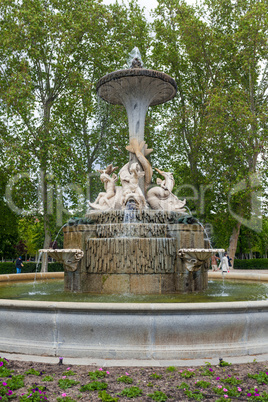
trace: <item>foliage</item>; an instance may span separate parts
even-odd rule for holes
[[[189,385],[185,382],[182,382],[181,384],[176,387],[179,389],[184,389],[182,390],[186,389],[189,389]]]
[[[253,375],[249,374],[248,375],[249,378],[251,378],[255,379],[258,383],[259,384],[268,384],[268,376],[267,372],[260,371],[259,373]]]
[[[201,368],[201,370],[200,371],[202,376],[211,376],[211,378],[214,374],[214,372],[212,368],[207,365],[206,368]]]
[[[187,369],[185,370],[180,373],[180,376],[183,378],[190,378],[196,375],[194,371],[189,369]]]
[[[233,364],[231,363],[230,363],[226,361],[225,361],[222,359],[220,359],[220,361],[219,366],[222,367],[230,366]]]
[[[19,375],[14,375],[6,380],[7,386],[12,390],[16,390],[24,386],[24,375],[17,374]]]
[[[157,145],[163,149],[162,160],[168,149],[171,156],[168,162],[172,169],[178,182],[177,190],[179,195],[188,197],[188,206],[203,220],[214,228],[213,240],[215,244],[230,248],[231,258],[234,256],[241,223],[255,231],[260,231],[260,220],[255,220],[258,201],[254,195],[257,190],[264,191],[266,186],[258,187],[258,181],[253,174],[258,173],[260,178],[266,170],[267,162],[264,154],[267,146],[267,105],[268,77],[267,38],[268,27],[267,0],[235,2],[220,0],[205,0],[194,6],[188,4],[182,0],[159,0],[155,13],[154,27],[155,31],[153,57],[157,68],[163,69],[176,79],[178,87],[178,97],[164,107],[164,121]]]
[[[97,370],[93,372],[89,372],[88,375],[89,375],[91,380],[95,380],[99,378],[103,378],[107,376],[107,371],[101,370]]]
[[[230,397],[235,396],[233,397],[239,396],[241,395],[240,391],[237,390],[237,388],[229,387],[227,384],[225,387],[221,386],[215,387],[212,388],[215,393],[215,394],[220,395],[228,395]]]
[[[257,258],[255,259],[245,259],[241,260],[237,259],[235,261],[235,269],[244,269],[263,270],[268,269],[268,259],[264,258]]]
[[[45,396],[46,392],[43,391],[37,387],[31,389],[29,389],[27,394],[21,395],[19,399],[20,402],[30,401],[31,402],[37,402],[45,400],[47,400],[47,397]]]
[[[0,392],[1,402],[7,402],[12,399],[16,397],[16,393],[15,395],[12,390],[11,391],[7,385],[5,385],[6,383],[4,384],[0,384]]]
[[[117,149],[125,147],[125,137],[122,133],[119,121],[125,122],[125,118],[117,119],[121,113],[111,112],[109,106],[100,111],[95,92],[95,83],[106,73],[122,66],[128,52],[138,43],[144,55],[149,43],[147,22],[136,0],[131,0],[127,5],[118,3],[107,6],[96,0],[33,0],[29,2],[2,0],[0,4],[1,41],[0,58],[2,67],[0,72],[1,126],[1,142],[7,165],[12,173],[9,178],[15,178],[9,187],[10,201],[17,213],[42,218],[44,238],[43,249],[48,247],[57,226],[61,226],[71,208],[81,214],[86,205],[85,196],[90,197],[90,180],[95,169],[95,164],[110,162],[114,155],[119,155]],[[125,150],[124,159],[128,155]]]
[[[160,391],[154,391],[154,393],[148,394],[146,395],[155,401],[162,402],[166,401],[168,398],[166,394]]]
[[[7,360],[3,358],[0,358],[0,377],[6,377],[11,376],[11,372],[12,372],[11,370],[7,368]]]
[[[196,400],[200,400],[204,399],[204,395],[198,390],[193,391],[185,389],[184,393],[188,398],[192,398]]]
[[[168,372],[172,372],[176,371],[176,367],[172,366],[168,366],[170,367],[167,367],[166,371]]]
[[[117,378],[118,383],[119,382],[122,382],[128,384],[129,384],[133,383],[133,379],[129,376],[125,375],[121,375],[123,376]]]
[[[0,274],[11,274],[16,273],[15,266],[15,262],[0,262]],[[22,273],[29,273],[36,272],[36,263],[32,262],[23,262]],[[48,272],[62,272],[64,271],[63,266],[61,263],[56,262],[54,263],[49,263],[48,266]],[[40,271],[40,267],[39,265],[38,271]]]
[[[252,388],[248,390],[247,395],[247,401],[252,402],[256,402],[260,401],[267,402],[268,400],[268,393],[264,391],[263,393],[259,393],[258,389],[254,388]]]
[[[196,386],[202,388],[206,389],[206,388],[210,387],[211,383],[206,381],[200,380],[202,381],[197,381],[195,384]]]
[[[14,250],[13,246],[17,243],[18,239],[18,218],[16,214],[8,207],[5,197],[5,189],[8,179],[8,175],[11,173],[1,167],[0,168],[0,257],[7,258],[13,258],[14,254]]]
[[[149,376],[152,378],[157,379],[161,379],[162,377],[163,376],[156,373],[153,373]]]
[[[118,398],[110,396],[104,389],[104,391],[100,391],[98,394],[98,398],[99,398],[104,402],[116,402],[120,399]]]
[[[79,384],[79,381],[77,381],[67,378],[63,379],[63,378],[58,380],[58,385],[61,389],[65,389],[64,390],[73,386]]]
[[[83,385],[80,389],[81,392],[91,391],[98,390],[103,390],[107,389],[107,383],[97,381],[93,381],[93,382]]]
[[[25,375],[29,375],[29,374],[31,375],[40,376],[40,372],[34,369],[35,368],[31,368],[24,373]]]
[[[142,395],[143,391],[138,387],[134,386],[128,388],[124,388],[120,395],[125,396],[129,398],[135,398]]]
[[[242,382],[243,381],[238,378],[233,376],[229,376],[221,380],[221,382],[229,384],[235,386],[233,385],[238,385],[242,383]]]
[[[54,377],[49,375],[47,376],[45,376],[42,380],[42,381],[47,382],[49,382],[54,381]]]
[[[75,372],[71,370],[66,370],[68,371],[65,371],[61,374],[64,376],[73,376],[77,374]]]

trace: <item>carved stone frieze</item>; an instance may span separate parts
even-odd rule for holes
[[[186,269],[190,272],[195,272],[199,270],[212,255],[218,252],[223,252],[226,250],[222,249],[196,249],[191,248],[187,249],[180,249],[178,252],[179,257],[182,259],[185,265]]]
[[[77,270],[78,265],[79,261],[83,258],[84,254],[84,252],[80,249],[40,249],[39,252],[49,253],[48,254],[49,256],[54,259],[58,262],[63,263],[66,270],[69,271],[73,272]]]

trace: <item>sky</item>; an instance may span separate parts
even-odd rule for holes
[[[152,19],[150,16],[150,12],[151,10],[156,8],[158,3],[157,0],[138,0],[138,4],[139,3],[141,7],[145,7],[145,14],[147,18],[151,23]],[[108,4],[114,3],[116,1],[114,0],[103,0],[103,3]],[[195,4],[196,2],[196,0],[187,0],[185,1],[189,4]],[[119,1],[120,3],[120,0]]]

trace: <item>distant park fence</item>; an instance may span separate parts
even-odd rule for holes
[[[16,273],[15,264],[15,262],[0,262],[0,274],[12,274]],[[23,265],[21,272],[24,273],[29,273],[36,272],[36,262],[23,262],[24,267]],[[61,263],[55,262],[53,262],[48,264],[48,272],[59,272],[64,271],[63,266]],[[37,272],[40,272],[41,266],[39,263],[38,267]]]

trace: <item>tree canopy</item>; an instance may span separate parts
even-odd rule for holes
[[[188,205],[193,213],[212,230],[214,245],[227,247],[233,257],[237,247],[241,225],[243,229],[240,235],[245,236],[248,230],[255,234],[252,238],[262,252],[266,253],[264,244],[266,224],[261,227],[258,200],[266,191],[267,174],[266,156],[267,143],[268,29],[268,5],[266,0],[204,0],[197,5],[189,5],[185,0],[159,0],[151,26],[136,0],[108,5],[96,0],[0,0],[0,22],[1,32],[0,55],[0,127],[2,160],[0,166],[2,170],[0,208],[11,225],[3,230],[1,253],[11,255],[13,241],[28,241],[29,248],[34,252],[32,237],[34,230],[26,231],[21,229],[26,219],[38,219],[44,233],[43,247],[47,248],[61,226],[68,218],[70,212],[83,216],[87,201],[94,198],[101,188],[95,168],[112,163],[122,166],[127,159],[128,128],[126,114],[123,108],[102,103],[96,97],[96,82],[105,74],[124,67],[129,53],[134,46],[138,46],[147,67],[167,72],[177,81],[179,95],[170,102],[150,109],[146,119],[145,139],[154,150],[151,158],[154,166],[174,171],[177,195],[188,198]],[[240,238],[239,247],[244,244]]]

